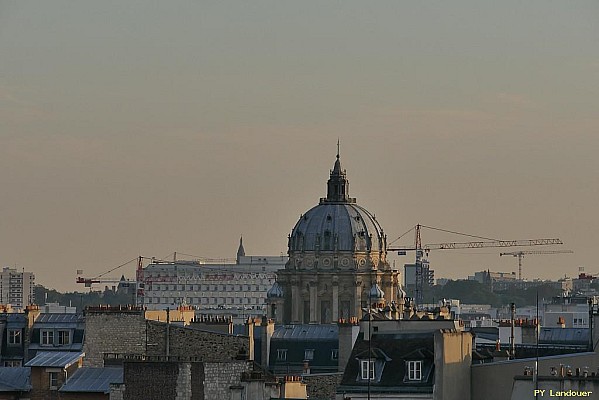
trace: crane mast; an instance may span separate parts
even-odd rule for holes
[[[423,289],[424,285],[423,272],[423,261],[424,255],[428,255],[429,251],[434,250],[469,249],[493,247],[513,247],[526,246],[549,245],[558,245],[564,243],[559,239],[538,239],[516,240],[492,240],[464,242],[450,242],[422,245],[421,238],[421,229],[422,225],[418,224],[414,227],[415,233],[415,238],[414,247],[388,247],[387,251],[397,251],[401,256],[407,251],[415,251],[416,255],[415,260],[415,281],[414,300],[417,305],[423,304]]]
[[[545,251],[524,251],[508,252],[504,252],[500,253],[500,256],[509,255],[516,257],[518,257],[518,280],[522,280],[522,258],[526,255],[543,255],[548,254],[569,253],[573,253],[573,250],[549,250]]]

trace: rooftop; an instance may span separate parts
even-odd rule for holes
[[[0,392],[23,391],[29,391],[31,388],[30,381],[30,377],[31,369],[26,367],[15,367],[11,368],[0,368]]]
[[[80,314],[66,313],[40,313],[35,322],[38,323],[74,323],[83,322],[83,318]]]
[[[70,377],[66,383],[60,390],[62,392],[85,392],[110,393],[110,383],[123,383],[123,368],[109,367],[111,368],[80,368]]]
[[[85,353],[79,352],[53,351],[42,351],[38,352],[36,356],[25,364],[26,367],[59,367],[64,368],[68,367],[76,362],[85,355]]]
[[[368,385],[367,381],[359,379],[361,370],[359,360],[373,358],[384,362],[384,366],[375,367],[375,370],[382,367],[382,371],[370,384],[371,390],[375,392],[408,392],[431,393],[434,380],[433,366],[434,350],[434,337],[429,333],[419,333],[374,335],[370,344],[362,338],[364,333],[360,333],[354,346],[341,382],[340,391],[347,390],[358,392],[364,390]],[[422,380],[407,380],[407,367],[406,360],[422,360]]]
[[[333,324],[320,325],[312,324],[299,324],[295,325],[287,325],[276,327],[272,337],[272,339],[315,340],[320,340],[324,339],[337,340],[338,336],[338,326]]]

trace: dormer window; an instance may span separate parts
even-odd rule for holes
[[[408,380],[413,381],[418,381],[422,380],[422,361],[418,360],[416,361],[407,361],[407,376]]]
[[[304,360],[313,360],[314,358],[314,349],[306,349],[305,352],[304,356]]]
[[[280,361],[286,361],[287,359],[287,349],[277,349],[277,360]]]
[[[390,362],[391,360],[380,348],[374,348],[358,354],[356,358],[358,362],[359,369],[359,373],[357,374],[356,381],[362,383],[371,381],[376,383],[380,382],[382,376],[385,368],[386,363]]]
[[[52,330],[41,330],[41,345],[46,345],[44,346],[53,345],[54,343],[54,331]]]
[[[375,378],[375,361],[373,360],[361,360],[361,379],[364,380],[374,380]]]
[[[21,330],[19,329],[9,329],[8,332],[8,344],[11,345],[20,345],[22,341],[21,338]]]
[[[67,345],[71,344],[70,331],[68,330],[59,330],[58,333],[58,344],[61,345]]]

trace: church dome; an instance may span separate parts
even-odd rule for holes
[[[331,251],[335,250],[342,251],[386,251],[386,245],[383,230],[372,214],[362,207],[356,204],[346,203],[333,204],[327,203],[321,203],[308,211],[299,219],[292,231],[290,239],[290,251]]]
[[[363,252],[386,252],[386,238],[382,228],[373,214],[356,204],[356,198],[349,198],[349,182],[346,177],[346,171],[342,169],[338,153],[337,158],[327,184],[327,198],[320,198],[320,203],[302,215],[294,227],[289,238],[289,251],[340,251]]]

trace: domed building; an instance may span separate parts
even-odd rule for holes
[[[362,307],[368,307],[370,289],[376,284],[388,304],[400,290],[399,272],[391,269],[387,259],[387,240],[382,227],[373,214],[356,203],[356,199],[350,197],[346,171],[342,169],[338,153],[327,184],[327,195],[315,206],[302,215],[289,236],[288,245],[289,258],[284,270],[277,271],[277,289],[268,297],[270,316],[280,323],[333,323],[339,320],[362,316]]]

